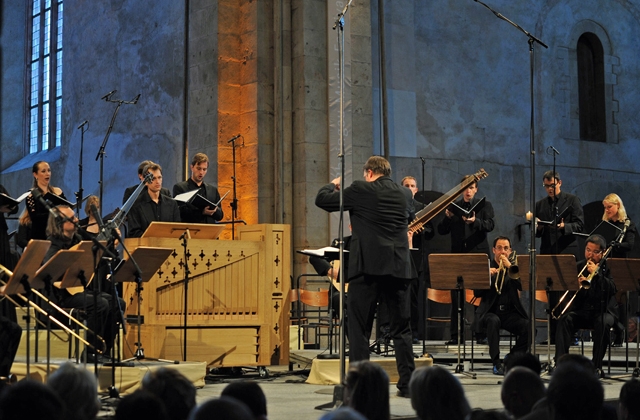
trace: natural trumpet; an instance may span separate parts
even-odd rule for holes
[[[507,275],[513,279],[520,279],[519,270],[517,259],[517,254],[515,250],[509,255],[508,259],[510,263],[510,267],[507,269],[504,265],[503,260],[501,257],[496,279],[495,286],[497,293],[501,294]]]
[[[30,306],[56,324],[68,334],[79,340],[84,344],[95,349],[97,353],[102,354],[106,348],[105,340],[82,323],[61,308],[39,292],[33,289],[32,292],[41,298],[52,307],[82,328],[86,331],[92,333],[98,341],[102,344],[102,348],[98,348],[83,338],[78,334],[39,306],[26,297],[21,294],[17,294],[18,297]],[[8,269],[0,264],[0,276],[3,272],[10,277],[14,274]],[[4,296],[16,306],[21,306],[9,296]],[[6,285],[6,282],[0,281],[3,286]],[[43,324],[39,321],[38,321],[41,326]]]

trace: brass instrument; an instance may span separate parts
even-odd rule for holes
[[[36,290],[31,289],[32,292],[41,298],[52,307],[75,323],[87,332],[91,332],[102,344],[101,350],[90,343],[45,310],[29,299],[21,294],[15,294],[30,306],[56,324],[67,333],[80,341],[87,346],[94,348],[101,355],[106,348],[105,340],[82,323],[58,306],[45,296]],[[10,278],[14,273],[0,264],[0,275],[4,271]],[[3,296],[17,307],[22,306],[8,295]],[[45,328],[48,328],[40,321],[36,318],[37,323]],[[0,284],[4,286],[6,282],[0,280]],[[63,339],[54,333],[62,341],[68,341]]]
[[[496,279],[495,286],[497,293],[500,294],[504,285],[507,275],[513,279],[520,279],[519,270],[517,260],[517,254],[515,250],[510,253],[508,259],[511,266],[507,269],[504,265],[503,260],[504,259],[500,258],[500,262]]]
[[[408,231],[413,234],[421,231],[427,223],[450,204],[459,196],[471,185],[488,176],[487,172],[483,169],[480,170],[460,183],[460,184],[441,196],[441,197],[418,212],[415,219],[408,225]]]

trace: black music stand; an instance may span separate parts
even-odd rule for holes
[[[119,268],[112,277],[113,282],[119,282],[132,281],[136,282],[137,308],[137,334],[136,351],[133,357],[122,361],[124,362],[146,359],[170,363],[179,364],[179,361],[145,357],[141,341],[141,299],[142,283],[147,282],[155,275],[157,271],[173,251],[171,248],[137,247],[130,256]],[[134,260],[140,262],[140,273],[135,267]]]
[[[462,313],[462,307],[464,300],[462,291],[466,288],[471,289],[486,289],[490,287],[491,281],[489,266],[489,259],[487,254],[479,254],[472,253],[468,254],[431,254],[429,257],[431,288],[435,289],[454,290],[458,290],[460,296],[457,303],[458,319],[458,358],[455,372],[469,376],[476,380],[476,373],[470,372],[464,372],[464,368],[460,359],[461,333],[464,326],[464,321]]]
[[[51,280],[59,279],[65,272],[70,267],[84,254],[84,251],[72,250],[60,250],[40,268],[31,282],[32,289],[51,289]],[[53,316],[47,312],[47,347],[46,351],[47,357],[47,365],[46,372],[50,373],[50,341],[51,327],[50,322]],[[55,282],[54,284],[59,288],[61,282]],[[48,302],[50,306],[53,304]]]
[[[43,259],[51,245],[51,242],[46,240],[30,240],[6,285],[1,287],[0,290],[4,295],[12,295],[24,293],[27,300],[26,313],[25,317],[27,338],[26,353],[27,364],[26,369],[26,377],[30,378],[30,318],[29,309],[30,305],[29,294],[31,287],[29,282],[39,268]]]
[[[548,366],[551,362],[551,352],[550,347],[551,343],[550,330],[551,322],[554,308],[549,308],[549,295],[551,291],[576,291],[580,288],[577,279],[577,273],[575,256],[571,254],[560,254],[556,255],[536,255],[536,290],[544,290],[547,297],[547,308],[545,311],[547,315],[547,342]],[[518,257],[521,280],[523,290],[529,290],[530,286],[529,282],[530,258],[528,255]],[[535,329],[535,312],[529,315],[532,319],[531,325]],[[560,300],[560,304],[564,299],[567,293]],[[530,299],[535,299],[535,296],[531,296]]]
[[[633,292],[640,291],[640,277],[636,274],[640,272],[640,259],[633,259],[611,258],[606,261],[612,277],[615,281],[616,288],[627,293],[627,304],[629,308],[629,292]],[[636,361],[632,376],[637,378],[640,374],[640,340],[636,339]],[[629,343],[627,342],[625,346],[626,350],[626,371],[628,372]],[[624,327],[628,330],[628,324]],[[639,316],[639,312],[634,315]],[[638,299],[640,303],[640,295]],[[612,378],[616,379],[623,377]]]

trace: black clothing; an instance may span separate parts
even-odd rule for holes
[[[187,223],[214,223],[224,217],[221,205],[219,205],[213,216],[207,216],[203,214],[201,209],[188,203],[179,203],[180,213],[182,222]],[[197,193],[215,204],[220,200],[220,195],[217,188],[203,182],[199,187],[191,177],[187,181],[181,182],[174,185],[173,190],[173,197],[177,196],[177,195],[198,189],[201,190]]]
[[[542,221],[554,221],[555,209],[559,215],[569,207],[572,207],[564,217],[564,228],[560,230],[556,229],[553,225],[543,224],[538,224],[535,236],[541,238],[540,254],[574,254],[578,258],[578,249],[575,235],[572,233],[582,233],[584,229],[584,215],[582,206],[580,200],[577,196],[561,191],[556,197],[556,202],[550,197],[546,197],[536,202],[535,216]],[[556,221],[560,223],[561,219]]]
[[[73,308],[86,311],[87,327],[96,334],[107,340],[104,336],[104,329],[109,309],[109,302],[103,296],[97,295],[97,306],[94,302],[94,292],[88,290],[72,295],[65,289],[59,289],[53,286],[49,286],[50,290],[45,290],[44,294],[55,303],[59,306],[66,309]],[[43,260],[43,264],[50,260],[59,250],[68,249],[79,242],[76,238],[70,240],[66,238],[62,238],[50,236],[47,239],[51,241],[51,246],[45,255]],[[101,352],[104,350],[102,343],[98,342],[93,334],[89,334],[88,340],[93,346]],[[54,314],[54,311],[48,309],[48,312]]]
[[[412,336],[414,340],[423,338],[425,324],[425,320],[426,290],[427,286],[430,282],[430,276],[427,257],[428,253],[427,244],[435,235],[434,227],[431,221],[425,224],[423,231],[413,235],[411,254],[414,265],[418,271],[415,277],[411,280],[408,301],[410,312]],[[425,204],[413,199],[413,205],[416,213],[425,208]]]
[[[637,236],[637,229],[634,223],[630,221],[629,227],[628,227],[622,240],[620,243],[615,243],[613,248],[609,257],[612,258],[626,258],[628,253],[632,251],[635,243],[635,239]],[[622,230],[624,230],[625,221],[608,221],[612,224]]]
[[[409,252],[407,232],[408,223],[414,216],[410,190],[395,183],[387,176],[382,176],[371,182],[355,181],[343,190],[344,209],[349,211],[352,230],[348,269],[350,284],[348,312],[350,352],[350,362],[370,359],[369,341],[377,302],[386,303],[390,317],[390,334],[394,341],[397,367],[400,376],[397,386],[401,391],[407,391],[411,374],[415,368],[412,350],[412,343],[406,299],[406,293],[412,274],[412,265]],[[339,211],[340,194],[332,183],[320,188],[316,198],[316,206],[328,211]]]
[[[122,204],[124,204],[132,194],[139,185],[140,184],[126,188],[124,193],[123,195]],[[162,187],[164,188],[161,188],[160,194],[165,196],[172,197],[171,193],[169,189]],[[147,190],[147,186],[145,186],[141,192],[139,198],[138,196],[138,200]]]
[[[498,276],[492,276],[490,290],[474,290],[474,296],[482,298],[480,305],[476,313],[478,327],[486,330],[489,347],[489,352],[495,366],[499,361],[499,332],[500,328],[516,335],[516,342],[510,353],[526,352],[528,341],[528,318],[525,310],[521,303],[518,292],[522,290],[521,280],[510,278],[507,274],[499,295],[495,286]],[[492,258],[491,267],[498,268],[499,264]],[[499,273],[501,282],[502,277]]]
[[[49,216],[49,211],[40,201],[35,199],[31,193],[26,199],[26,207],[31,220],[30,239],[47,240],[46,230]],[[64,193],[58,195],[66,200]]]
[[[146,190],[142,192],[128,214],[128,222],[129,238],[141,237],[152,221],[171,222],[180,222],[180,212],[176,201],[172,197],[160,194],[158,203],[154,202]]]
[[[601,368],[607,344],[609,341],[610,329],[617,320],[615,295],[616,289],[605,263],[597,275],[593,278],[589,289],[581,288],[568,310],[558,321],[556,336],[556,360],[562,355],[567,353],[573,339],[573,334],[579,329],[593,329],[593,353],[592,360],[596,368]],[[582,269],[587,262],[583,260],[578,263],[578,270]],[[570,299],[572,291],[566,298]]]
[[[13,270],[17,261],[17,256],[12,253],[11,250],[10,241],[8,233],[8,226],[5,219],[5,213],[0,212],[0,264],[9,269],[9,270]],[[0,184],[0,193],[9,195],[8,191]],[[14,207],[8,214],[16,214],[18,210],[18,206]]]
[[[445,217],[438,226],[438,232],[442,235],[451,234],[451,253],[484,253],[490,256],[490,249],[487,238],[487,233],[493,231],[495,226],[494,217],[494,210],[491,203],[485,199],[484,207],[475,214],[475,221],[471,224],[466,223],[462,218],[454,214],[451,218]],[[459,323],[457,302],[461,301],[462,314],[464,318],[464,298],[460,291],[456,290],[451,290],[451,298],[452,302],[451,313],[450,334],[452,339],[457,338]],[[481,199],[475,197],[469,202],[464,202],[464,197],[461,197],[453,202],[467,211],[478,203]],[[461,336],[461,340],[464,340],[464,330],[460,332]]]

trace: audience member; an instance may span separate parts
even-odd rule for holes
[[[243,403],[231,397],[220,397],[220,398],[208,400],[193,410],[188,419],[191,420],[209,420],[213,419],[236,420],[253,420],[253,416],[250,409]]]
[[[424,420],[464,420],[466,416],[470,414],[471,409],[465,395],[461,383],[449,371],[439,366],[433,366],[417,369],[413,374],[410,383],[410,390],[412,406],[416,411],[419,419]]]
[[[141,388],[155,395],[165,403],[169,415],[172,420],[186,420],[190,412],[196,405],[196,390],[194,385],[182,374],[177,370],[162,367],[146,374],[142,381]]]
[[[389,379],[387,374],[380,365],[368,361],[352,362],[346,375],[344,394],[344,405],[352,408],[362,414],[369,420],[389,420],[390,416],[389,395]]]
[[[530,413],[532,408],[536,402],[543,398],[545,394],[545,388],[540,376],[527,367],[517,366],[509,370],[504,379],[501,390],[501,400],[506,410],[516,419],[518,419]]]
[[[95,419],[100,408],[97,389],[98,385],[95,377],[91,372],[86,369],[77,367],[71,363],[67,362],[59,366],[61,367],[48,377],[47,384],[60,398],[65,406],[65,413],[64,418],[67,420],[91,420]]]
[[[618,408],[618,420],[640,420],[640,381],[633,379],[624,384],[621,389],[620,394]]]
[[[505,374],[509,372],[513,368],[519,366],[527,368],[531,370],[539,376],[542,370],[540,361],[537,356],[527,352],[528,353],[519,353],[511,354],[505,358]]]
[[[552,420],[567,420],[571,419],[592,420],[600,420],[604,398],[604,391],[600,382],[592,370],[586,369],[580,364],[572,362],[565,362],[558,365],[553,374],[547,391],[548,413],[548,418]]]
[[[344,406],[323,415],[319,420],[366,420],[366,418],[360,413],[353,409],[349,407],[344,407]]]
[[[10,386],[7,386],[0,397],[0,419],[5,420],[64,420],[63,404],[57,394],[43,383],[32,380],[24,380]]]
[[[223,389],[221,396],[234,398],[245,404],[253,413],[254,419],[259,420],[267,420],[267,404],[266,397],[260,386],[255,381],[241,380],[240,381],[232,382]]]
[[[169,415],[165,405],[161,399],[155,395],[142,389],[138,389],[132,393],[122,398],[118,404],[115,415],[115,420],[173,420]]]
[[[474,409],[468,416],[467,414],[466,420],[508,420],[511,418],[503,412],[499,411],[492,410]]]

